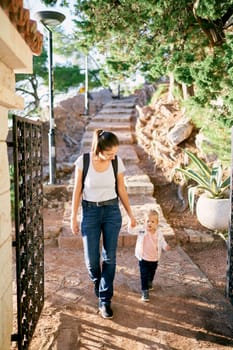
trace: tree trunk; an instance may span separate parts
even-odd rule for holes
[[[175,83],[174,79],[174,75],[171,71],[171,73],[169,73],[169,82],[168,97],[168,103],[174,101],[173,90],[174,92],[174,83]]]

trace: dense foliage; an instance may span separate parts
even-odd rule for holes
[[[233,13],[233,1],[225,0],[220,2],[216,0],[207,1],[175,0],[158,1],[126,0],[119,1],[113,0],[77,0],[77,29],[79,30],[80,44],[84,48],[90,48],[95,45],[102,51],[107,52],[107,64],[111,73],[126,75],[138,69],[144,73],[147,80],[152,82],[172,71],[177,82],[189,85],[195,84],[195,96],[198,101],[203,104],[218,96],[221,91],[225,97],[229,98],[225,90],[226,86],[232,88],[232,82],[229,75],[229,69],[231,74],[232,41],[231,36],[225,33],[224,26]]]
[[[233,0],[98,0],[76,0],[75,4],[76,12],[76,33],[78,47],[86,52],[95,47],[106,55],[106,61],[101,77],[105,84],[114,79],[122,81],[139,70],[145,77],[147,81],[153,83],[162,77],[174,76],[177,86],[187,86],[192,92],[188,103],[209,111],[203,118],[208,120],[209,124],[217,124],[222,128],[230,128],[233,124],[232,114],[233,110],[233,38],[232,34],[233,26]]]
[[[168,0],[162,1],[144,0],[76,0],[75,4],[76,12],[76,19],[75,44],[85,52],[89,51],[94,47],[98,47],[99,51],[106,53],[106,59],[103,76],[108,78],[125,77],[138,70],[144,73],[147,81],[152,82],[173,72],[177,83],[183,83],[189,86],[194,85],[195,89],[195,99],[203,105],[220,96],[224,99],[225,114],[231,115],[232,105],[232,77],[233,73],[232,66],[233,43],[231,32],[227,33],[225,29],[233,13],[233,0],[224,0],[220,2],[216,0]],[[57,2],[46,0],[45,4],[53,4]],[[62,0],[63,6],[67,3]]]

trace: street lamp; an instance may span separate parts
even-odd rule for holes
[[[84,115],[88,116],[89,114],[89,106],[88,97],[89,93],[88,88],[88,55],[86,55],[85,58],[85,104]]]
[[[55,124],[54,120],[53,99],[53,92],[54,88],[53,79],[53,53],[52,32],[51,27],[57,26],[63,22],[65,18],[65,15],[61,13],[53,11],[40,11],[35,14],[35,16],[42,24],[48,32],[48,55],[49,77],[49,103],[50,107],[49,122],[49,131],[48,135],[49,149],[49,184],[56,184],[56,156],[55,135]]]

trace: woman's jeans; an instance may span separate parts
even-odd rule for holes
[[[91,279],[94,283],[97,290],[99,285],[99,297],[101,304],[110,304],[113,293],[113,283],[115,275],[116,265],[116,254],[119,232],[121,227],[122,221],[121,213],[118,204],[102,206],[96,206],[85,201],[86,202],[82,202],[82,218],[81,229],[83,241],[85,262]],[[100,246],[101,232],[102,234],[102,266],[100,259]]]
[[[147,290],[149,289],[148,282],[152,282],[154,278],[156,270],[158,265],[158,261],[148,261],[141,259],[143,260],[139,260],[140,275],[141,281],[141,289],[143,290]]]

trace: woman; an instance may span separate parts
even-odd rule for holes
[[[127,213],[129,220],[129,225],[132,227],[136,226],[136,221],[132,213],[127,193],[124,182],[124,173],[125,168],[121,159],[117,156],[117,174],[115,178],[112,162],[115,158],[119,147],[119,141],[116,135],[107,131],[97,129],[94,133],[90,157],[89,167],[83,185],[83,154],[77,159],[76,164],[75,184],[73,193],[72,202],[71,229],[74,234],[78,234],[79,230],[79,223],[77,219],[78,208],[81,202],[82,208],[81,233],[83,240],[85,262],[88,270],[89,275],[94,284],[95,293],[99,300],[99,309],[103,318],[113,318],[113,312],[111,308],[111,301],[113,294],[113,284],[116,266],[116,253],[118,238],[122,222],[121,212],[120,212],[118,199],[118,195]],[[102,267],[100,263],[100,242],[102,232]]]

